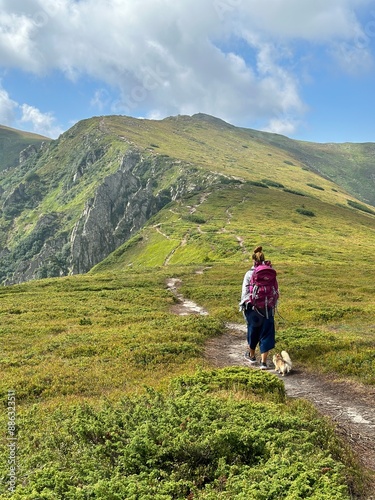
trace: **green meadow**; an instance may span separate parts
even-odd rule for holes
[[[100,499],[280,499],[349,499],[364,492],[366,473],[358,467],[348,447],[336,437],[332,427],[307,402],[286,399],[283,383],[271,373],[236,367],[213,371],[203,356],[205,341],[224,332],[226,321],[244,322],[238,308],[243,275],[251,264],[252,249],[260,243],[277,270],[281,295],[277,320],[277,350],[287,348],[293,360],[306,370],[313,369],[369,385],[375,384],[374,280],[375,272],[375,217],[338,200],[335,205],[319,197],[322,192],[311,186],[304,196],[274,186],[262,187],[249,183],[239,186],[226,186],[167,205],[143,229],[88,274],[35,281],[0,289],[1,391],[3,395],[0,498],[69,500]],[[17,480],[14,491],[9,492],[9,444],[7,432],[7,394],[11,389],[16,395]],[[171,276],[182,279],[181,293],[209,310],[209,316],[177,316],[170,311],[177,300],[165,284]]]
[[[350,377],[368,384],[375,384],[375,366],[374,283],[371,277],[375,275],[374,253],[375,249],[374,228],[374,216],[339,205],[332,205],[310,197],[300,201],[301,197],[279,190],[249,186],[236,189],[220,190],[203,197],[199,195],[191,198],[187,203],[167,208],[159,213],[144,230],[95,268],[93,272],[102,272],[107,269],[146,269],[150,264],[161,269],[200,263],[207,268],[204,274],[195,274],[188,270],[183,280],[182,293],[208,309],[213,316],[225,321],[242,321],[235,306],[238,302],[243,276],[250,265],[252,249],[259,244],[263,244],[267,259],[271,259],[278,271],[281,296],[278,309],[278,348],[288,348],[306,368],[319,365],[320,370]],[[302,205],[313,213],[314,217],[302,215],[296,211]]]

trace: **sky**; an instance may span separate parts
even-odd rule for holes
[[[0,0],[0,124],[56,138],[80,120],[94,116],[118,114],[150,119],[160,119],[174,115],[210,114],[237,126],[283,134],[291,138],[315,142],[375,142],[375,0]]]

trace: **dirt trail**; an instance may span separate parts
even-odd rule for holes
[[[288,375],[284,377],[274,372],[271,360],[269,360],[270,370],[283,380],[287,396],[295,398],[302,398],[312,402],[321,414],[329,417],[334,423],[337,431],[350,445],[358,457],[359,462],[371,472],[375,472],[375,388],[366,386],[345,380],[339,380],[309,371],[295,363],[293,365],[293,371]],[[245,324],[227,323],[225,332],[221,336],[208,340],[205,349],[205,357],[210,364],[215,367],[238,366],[247,366],[252,369],[257,369],[257,365],[251,365],[245,360],[244,355],[247,345]],[[205,310],[193,302],[185,300],[178,290],[180,280],[172,279],[167,282],[167,285],[180,301],[173,308],[174,314],[209,314]],[[360,500],[375,500],[375,474],[374,474],[372,483],[369,487],[367,496]]]
[[[269,362],[270,370],[283,380],[288,397],[304,398],[311,401],[322,414],[328,416],[335,422],[338,432],[343,435],[355,450],[361,463],[370,470],[375,471],[375,411],[374,407],[375,395],[375,388],[367,387],[347,381],[337,380],[318,374],[310,372],[294,363],[292,372],[284,377],[274,372],[272,362]],[[246,326],[241,324],[227,324],[227,330],[219,337],[209,340],[206,345],[205,354],[206,358],[214,367],[221,367],[239,365],[257,369],[257,365],[251,365],[245,360],[244,355],[247,346],[246,337]]]

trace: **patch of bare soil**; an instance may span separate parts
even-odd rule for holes
[[[295,363],[291,373],[283,377],[273,370],[272,360],[267,360],[271,371],[283,380],[287,396],[294,398],[302,398],[312,402],[321,414],[330,418],[334,423],[337,433],[341,435],[358,457],[358,461],[368,470],[373,479],[369,481],[367,495],[357,500],[375,500],[375,388],[368,387],[345,380],[336,380],[331,377],[309,371]],[[243,356],[247,348],[246,324],[228,323],[223,334],[208,341],[205,348],[205,358],[211,366],[220,368],[228,366],[247,366],[252,369],[258,369],[258,364],[250,365]],[[171,278],[166,284],[178,299],[178,303],[172,308],[172,312],[182,315],[191,314],[209,314],[205,310],[193,302],[185,299],[178,291],[181,280]]]

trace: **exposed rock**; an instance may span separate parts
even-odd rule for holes
[[[32,156],[36,155],[38,151],[39,148],[35,145],[30,145],[27,147],[19,153],[19,162],[20,164],[25,162],[26,161]]]
[[[9,195],[5,200],[3,206],[3,208],[7,208],[8,206],[22,203],[25,199],[26,198],[25,189],[25,185],[24,183],[20,183]]]
[[[35,207],[43,196],[43,188],[40,182],[39,176],[35,173],[30,172],[27,177],[26,175],[25,181],[16,186],[10,194],[5,198],[2,209],[5,215],[10,218],[18,216],[25,208],[29,209]]]
[[[98,148],[96,149],[90,149],[79,158],[76,164],[73,165],[73,173],[72,184],[76,183],[84,174],[86,170],[90,168],[94,164],[105,154],[105,148]],[[68,188],[71,186],[69,184]]]
[[[71,255],[70,272],[73,274],[86,272],[126,241],[138,230],[170,199],[153,194],[150,180],[143,186],[142,179],[136,174],[137,170],[142,171],[143,160],[139,152],[135,150],[130,150],[125,155],[117,172],[105,178],[103,183],[98,188],[94,198],[87,203],[85,209],[71,234]]]
[[[5,198],[2,208],[3,212],[8,218],[17,216],[22,210],[26,201],[27,201],[27,197],[25,189],[25,183],[21,183]]]
[[[144,158],[136,148],[127,151],[120,161],[118,170],[104,178],[91,199],[87,201],[83,211],[70,233],[61,234],[60,219],[64,215],[48,214],[40,218],[36,226],[29,236],[23,240],[13,253],[17,261],[12,277],[6,280],[5,284],[13,284],[44,277],[83,273],[88,271],[129,239],[156,213],[169,202],[201,189],[217,180],[219,176],[209,172],[201,175],[194,168],[178,166],[180,174],[169,187],[157,191],[158,179],[167,170],[175,166],[172,159],[168,159],[157,156]],[[25,198],[25,187],[21,183],[8,199],[8,204],[13,207],[15,203],[21,204],[19,198]],[[101,151],[96,154],[85,154],[78,163],[81,173],[90,166],[90,162],[101,157]]]
[[[62,155],[63,161],[51,176],[51,181],[38,169],[48,169],[57,161],[59,142],[45,147],[30,146],[21,153],[21,181],[7,194],[2,209],[10,228],[24,210],[37,209],[49,189],[60,188],[56,193],[56,206],[64,206],[82,193],[107,167],[107,163],[119,162],[117,170],[103,178],[91,196],[86,202],[81,214],[72,216],[63,208],[61,213],[50,213],[42,215],[32,231],[19,238],[2,257],[1,268],[1,278],[5,284],[16,284],[34,279],[84,273],[88,271],[133,236],[155,214],[168,203],[189,194],[200,191],[209,185],[220,181],[220,174],[198,169],[193,165],[165,155],[151,154],[145,150],[139,150],[134,146],[124,150],[117,156],[108,147],[108,143],[100,143],[96,130],[82,137],[82,146],[66,156]],[[67,138],[62,137],[61,144]]]

